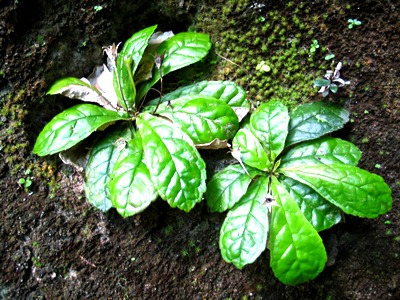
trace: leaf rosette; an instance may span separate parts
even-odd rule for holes
[[[209,181],[206,196],[208,205],[211,211],[229,211],[221,229],[220,238],[220,247],[223,258],[240,268],[254,261],[269,244],[270,262],[273,271],[277,278],[286,284],[293,285],[305,282],[316,277],[323,269],[327,260],[326,252],[318,232],[327,229],[340,222],[342,212],[362,217],[374,218],[387,212],[392,206],[391,190],[381,177],[361,169],[356,166],[361,156],[360,150],[349,142],[328,135],[343,127],[348,120],[348,111],[331,103],[318,102],[302,105],[290,112],[281,102],[271,101],[257,108],[250,118],[235,135],[232,142],[232,156],[238,160],[239,164],[229,166],[214,175]]]
[[[206,179],[205,164],[196,148],[216,149],[228,147],[228,140],[232,139],[238,129],[240,120],[248,113],[250,106],[243,89],[231,82],[221,81],[204,81],[183,87],[164,95],[162,89],[163,76],[169,73],[202,60],[207,54],[211,46],[209,36],[201,33],[187,32],[177,34],[156,32],[156,26],[151,26],[136,33],[126,41],[118,54],[119,44],[102,48],[107,55],[107,64],[95,68],[92,74],[82,79],[69,77],[56,81],[47,94],[57,94],[91,103],[80,104],[65,110],[51,120],[38,136],[33,152],[41,156],[62,152],[60,156],[62,160],[84,171],[84,188],[87,200],[100,210],[106,211],[113,207],[125,218],[141,212],[160,196],[172,206],[188,212],[201,200],[206,189]],[[147,101],[146,95],[159,81],[161,86],[158,99]]]

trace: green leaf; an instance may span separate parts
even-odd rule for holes
[[[229,165],[223,170],[213,175],[207,185],[207,190],[205,196],[207,200],[207,204],[212,212],[222,212],[233,207],[241,198],[246,192],[249,185],[254,177],[262,173],[249,167],[248,171],[252,178],[248,175],[241,165]]]
[[[109,187],[110,175],[113,169],[115,163],[122,150],[118,141],[122,140],[125,141],[130,139],[132,135],[129,129],[125,126],[120,126],[107,132],[106,133],[104,138],[97,142],[91,151],[89,156],[85,171],[85,182],[84,187],[87,200],[94,206],[103,211],[108,211],[111,207],[110,192]]]
[[[129,39],[125,43],[123,48],[117,58],[116,66],[117,66],[117,76],[113,77],[118,81],[114,86],[119,88],[122,92],[122,96],[124,100],[119,104],[126,109],[130,109],[135,106],[136,91],[135,84],[133,80],[134,75],[145,50],[148,45],[148,41],[155,30],[157,26],[156,25],[144,29],[136,33]],[[128,106],[126,108],[125,102]]]
[[[117,96],[118,101],[121,107],[126,111],[128,111],[135,107],[136,88],[131,70],[133,66],[133,60],[131,57],[125,56],[122,62],[123,66],[113,70],[113,86]]]
[[[153,116],[149,114],[144,113],[139,115],[137,119],[138,133],[141,136],[143,144],[145,163],[149,169],[153,183],[162,199],[166,200],[172,207],[177,207],[185,211],[190,211],[197,202],[201,201],[202,196],[206,189],[205,182],[206,177],[205,164],[189,136],[175,126],[169,121],[163,118]]]
[[[321,102],[313,102],[315,103],[304,104],[299,106],[290,113],[289,132],[286,141],[286,147],[302,141],[312,140],[342,128],[349,120],[349,112],[340,106],[331,103]]]
[[[335,84],[333,82],[330,86],[330,90],[334,93],[337,93],[338,89],[338,86]]]
[[[310,187],[330,202],[339,207],[346,213],[362,217],[374,218],[385,213],[391,209],[392,203],[391,190],[380,176],[368,172],[354,166],[339,164],[333,164],[329,165],[316,165],[281,168],[281,172],[285,175],[294,179]]]
[[[118,213],[124,217],[131,216],[141,212],[157,199],[158,194],[152,182],[149,170],[144,161],[144,154],[141,138],[137,136],[128,142],[126,149],[122,151],[115,164],[111,176],[110,187],[112,204],[117,209]]]
[[[250,109],[250,104],[246,98],[247,96],[245,91],[241,87],[237,85],[233,82],[227,81],[203,81],[187,86],[182,87],[172,92],[162,96],[162,102],[173,101],[184,96],[192,95],[196,95],[213,97],[217,99],[221,100],[228,104],[237,114],[240,112],[239,121],[245,116]],[[150,106],[155,107],[160,99],[158,98],[152,100],[148,102],[146,106]],[[154,111],[153,107],[150,111]]]
[[[158,25],[153,25],[155,26],[148,27],[144,29],[133,34],[132,37],[127,40],[118,56],[117,60],[119,68],[123,67],[123,60],[124,56],[128,56],[132,58],[134,63],[132,67],[132,73],[134,74],[142,58],[143,54],[145,50],[148,45],[148,41],[151,36],[154,32]]]
[[[254,262],[265,249],[269,230],[269,215],[267,207],[262,205],[268,193],[268,177],[260,177],[251,184],[247,192],[242,198],[228,213],[221,229],[219,245],[221,250],[221,254],[226,262],[230,262],[240,269],[245,265]]]
[[[161,69],[163,77],[169,73],[199,61],[206,56],[211,46],[211,43],[208,35],[199,33],[189,32],[183,32],[177,34],[160,44],[157,49],[157,53],[162,54],[165,50],[165,54]],[[137,100],[141,100],[144,96],[156,82],[160,79],[160,74],[155,68],[152,79],[142,84],[139,89],[137,95]]]
[[[72,77],[68,77],[56,81],[50,88],[47,94],[51,95],[60,94],[64,96],[68,97],[72,99],[79,99],[88,102],[97,103],[107,109],[116,110],[116,103],[112,103],[102,95],[102,94],[98,89],[86,82],[80,79]]]
[[[287,107],[281,103],[276,101],[270,101],[270,102],[260,105],[250,117],[250,125],[253,133],[259,140],[263,146],[265,151],[266,152],[270,162],[274,162],[276,158],[282,151],[284,149],[285,141],[288,131],[289,116]]]
[[[341,210],[337,207],[325,199],[316,192],[306,185],[299,182],[288,177],[283,178],[285,179],[280,179],[280,181],[290,193],[293,198],[306,218],[313,226],[317,231],[321,231],[327,229],[340,222],[341,218]]]
[[[272,194],[278,205],[273,207],[270,234],[270,254],[271,258],[270,263],[275,276],[282,282],[287,285],[295,285],[315,278],[323,269],[327,260],[325,249],[321,239],[317,232],[307,220],[302,213],[292,197],[274,176],[271,183]]]
[[[56,81],[50,88],[47,94],[52,95],[59,94],[63,93],[65,89],[69,88],[71,86],[81,86],[86,88],[98,95],[102,95],[101,94],[97,89],[93,87],[89,84],[77,78],[71,77],[67,77]],[[76,99],[80,99],[82,98],[76,97]]]
[[[175,126],[179,128],[189,135],[195,144],[202,144],[209,143],[216,139],[223,140],[227,140],[232,138],[238,129],[239,125],[237,116],[233,110],[224,102],[215,98],[206,96],[190,95],[178,99],[173,102],[172,107],[165,103],[162,104],[157,111],[158,114],[167,118],[173,121]]]
[[[29,178],[27,178],[25,182],[25,188],[29,188],[32,184],[32,180]]]
[[[354,144],[337,138],[327,137],[323,137],[318,139],[302,143],[292,149],[282,156],[280,167],[283,168],[295,166],[342,163],[356,166],[361,156],[361,152]]]
[[[75,145],[90,135],[95,130],[108,123],[130,118],[127,114],[108,110],[92,104],[79,104],[62,112],[56,116],[47,124],[39,135],[33,149],[33,153],[42,156],[53,154],[67,149]]]
[[[273,162],[270,161],[263,147],[260,142],[249,129],[245,128],[241,128],[237,133],[234,138],[232,142],[232,149],[238,149],[240,152],[242,162],[247,165],[263,171],[267,171],[271,169]]]
[[[315,80],[314,83],[314,84],[316,87],[329,86],[331,82],[329,81],[331,80],[320,78],[319,78]]]
[[[153,77],[153,73],[154,67],[159,68],[163,61],[164,53],[157,53],[157,48],[161,43],[170,38],[174,35],[172,31],[164,32],[158,32],[154,33],[151,37],[148,42],[148,46],[145,51],[141,60],[138,68],[136,71],[134,79],[137,86],[143,82],[149,80]],[[139,101],[138,97],[136,100]]]

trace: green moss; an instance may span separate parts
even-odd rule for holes
[[[173,227],[170,225],[168,225],[168,226],[164,228],[164,234],[167,236],[171,234],[172,234],[173,230]]]
[[[28,179],[34,183],[40,182],[44,182],[48,184],[50,191],[54,191],[56,184],[55,174],[56,166],[56,157],[49,158],[49,162],[44,162],[31,154],[31,147],[28,141],[28,134],[25,127],[26,119],[28,115],[28,110],[26,106],[28,94],[24,88],[22,88],[8,94],[0,99],[0,114],[2,122],[2,126],[0,130],[0,151],[5,157],[5,162],[8,166],[10,173],[18,178]],[[30,187],[30,190],[34,190],[35,187]]]
[[[364,144],[369,142],[369,138],[367,137],[365,137],[361,140],[361,144],[362,142]]]
[[[267,13],[260,11],[251,11],[251,14],[243,14],[244,11],[248,12],[248,7],[240,1],[229,1],[222,4],[218,3],[211,8],[206,7],[197,17],[198,28],[210,28],[205,32],[211,35],[215,45],[215,52],[235,63],[220,60],[211,79],[226,80],[234,80],[247,89],[249,99],[253,101],[267,101],[272,97],[276,97],[290,106],[301,102],[305,102],[316,93],[312,83],[320,72],[316,66],[316,60],[321,58],[319,53],[309,58],[308,48],[312,38],[308,34],[314,34],[314,29],[318,28],[320,20],[318,16],[307,15],[303,12],[311,6],[307,4],[303,4],[289,10],[284,9],[280,10],[270,9]],[[265,61],[272,69],[268,73],[257,71],[256,67],[261,61]],[[235,18],[236,22],[229,24],[222,19],[228,20]],[[294,4],[289,2],[286,6],[290,7]],[[233,12],[242,12],[241,16]],[[218,14],[222,18],[214,18]],[[252,16],[246,19],[246,15]]]

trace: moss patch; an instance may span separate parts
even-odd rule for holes
[[[294,7],[292,2],[288,2],[286,10],[275,8],[270,5],[259,4],[249,1],[219,1],[210,5],[204,5],[202,10],[197,14],[196,21],[197,30],[210,34],[215,44],[215,52],[219,59],[213,78],[219,80],[233,80],[245,88],[254,105],[267,101],[272,98],[279,99],[289,106],[306,102],[310,98],[318,92],[313,86],[313,82],[323,71],[329,67],[322,57],[329,52],[323,45],[314,51],[310,51],[314,38],[314,30],[320,30],[324,23],[324,16],[314,15],[303,5]]]

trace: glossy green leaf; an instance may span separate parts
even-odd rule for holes
[[[232,148],[240,152],[242,162],[247,165],[263,171],[266,171],[271,169],[273,162],[269,160],[269,159],[263,147],[260,142],[249,129],[245,128],[241,128],[237,133],[234,138],[232,142]]]
[[[272,194],[278,205],[273,208],[272,213],[270,236],[270,263],[275,276],[282,282],[287,285],[294,285],[302,283],[315,278],[323,269],[327,260],[327,257],[323,243],[317,232],[304,216],[290,194],[287,191],[274,176],[271,183]]]
[[[113,169],[115,163],[122,150],[119,141],[125,141],[130,139],[132,135],[129,129],[125,126],[120,126],[108,131],[103,138],[94,145],[90,153],[85,170],[85,180],[84,187],[87,200],[94,206],[103,211],[108,211],[111,207],[110,192],[109,187],[110,175]]]
[[[268,193],[268,177],[260,177],[251,184],[247,192],[242,198],[228,213],[221,229],[219,245],[221,250],[221,253],[225,261],[233,263],[236,267],[240,269],[245,265],[254,262],[265,249],[269,230],[269,215],[267,207],[262,205]]]
[[[286,138],[288,131],[289,116],[287,108],[284,104],[276,101],[270,101],[259,106],[251,116],[250,119],[250,124],[252,132],[259,140],[263,146],[265,151],[266,152],[270,162],[274,162],[277,156],[281,153],[284,148]]]
[[[343,108],[332,103],[320,102],[313,102],[315,103],[304,104],[297,107],[290,113],[289,132],[286,141],[286,147],[302,141],[312,140],[342,128],[349,120],[349,112]]]
[[[117,98],[121,107],[126,111],[131,110],[135,105],[136,87],[133,78],[132,69],[133,65],[133,61],[132,57],[126,56],[123,58],[120,56],[118,56],[122,61],[123,66],[114,70],[113,73],[113,87],[116,92]]]
[[[149,170],[144,161],[144,152],[142,146],[142,142],[140,137],[137,136],[128,142],[125,148],[121,153],[116,162],[111,176],[110,187],[112,204],[123,217],[131,216],[141,212],[150,205],[152,201],[157,200],[158,194],[152,182]]]
[[[293,148],[282,156],[280,166],[282,168],[294,166],[328,164],[341,163],[356,166],[361,156],[361,152],[354,144],[337,138],[327,137],[323,137],[318,139],[302,143]]]
[[[391,209],[392,203],[391,190],[381,177],[351,165],[337,164],[329,165],[311,165],[283,168],[281,168],[281,172],[287,176],[309,186],[323,197],[335,205],[341,208],[346,213],[362,217],[374,218],[385,213]]]
[[[158,25],[156,25],[149,27],[137,32],[130,38],[126,41],[121,51],[118,56],[117,63],[118,63],[117,67],[123,67],[123,60],[124,56],[128,56],[132,57],[134,63],[132,67],[132,73],[136,73],[135,72],[142,58],[143,54],[145,50],[148,45],[148,41],[154,32]]]
[[[203,144],[211,142],[215,139],[224,140],[228,140],[232,138],[238,129],[239,125],[237,116],[230,106],[220,100],[206,96],[191,95],[176,99],[170,107],[166,102],[159,106],[157,113],[173,121],[175,125],[183,130],[187,134],[188,134],[195,144]]]
[[[289,192],[306,218],[313,226],[317,231],[321,231],[327,229],[341,221],[341,210],[337,207],[325,199],[309,187],[299,182],[288,177],[279,180]]]
[[[172,31],[163,32],[159,31],[154,33],[149,40],[148,45],[144,53],[134,77],[136,85],[138,85],[146,81],[150,80],[153,76],[153,72],[154,68],[158,68],[163,61],[164,54],[157,51],[157,47],[163,42],[168,39],[174,36]]]
[[[114,83],[114,87],[122,91],[122,96],[124,100],[119,104],[126,109],[130,109],[135,106],[136,90],[133,77],[145,50],[148,45],[148,40],[154,32],[157,26],[152,26],[135,33],[131,38],[126,41],[121,51],[118,55],[116,63],[118,76],[114,76],[118,83]]]
[[[128,114],[107,110],[96,105],[88,104],[80,104],[65,110],[56,116],[47,124],[39,135],[33,149],[33,153],[42,156],[53,154],[67,149],[75,145],[84,139],[96,130],[105,124],[119,120],[128,119]]]
[[[202,81],[197,83],[187,86],[182,87],[170,93],[163,95],[161,102],[173,101],[184,96],[193,95],[197,95],[213,97],[217,99],[221,100],[229,105],[238,114],[239,121],[247,114],[250,109],[250,104],[246,97],[246,93],[241,87],[237,85],[233,82],[225,81]],[[146,106],[150,106],[155,107],[159,101],[159,98],[152,100],[148,102]],[[150,111],[154,111],[153,107]]]
[[[210,208],[211,212],[222,212],[233,207],[242,197],[247,191],[249,185],[254,177],[261,174],[260,172],[251,168],[248,169],[250,176],[245,172],[241,165],[229,165],[223,170],[213,175],[207,185],[207,191],[205,195],[208,207]]]
[[[80,79],[72,77],[68,77],[56,81],[50,88],[47,94],[51,95],[60,94],[64,96],[68,97],[72,99],[79,99],[86,102],[98,103],[98,104],[107,109],[116,110],[116,103],[112,103],[102,95],[102,94],[98,89],[86,82]]]
[[[154,116],[144,113],[137,117],[138,134],[141,136],[144,150],[144,161],[149,169],[153,183],[160,196],[169,203],[171,207],[177,207],[185,211],[190,211],[197,202],[201,201],[204,192],[206,188],[205,181],[206,177],[205,164],[189,136],[170,122],[164,118]]]
[[[200,33],[188,32],[183,32],[177,34],[160,44],[157,49],[157,53],[161,54],[165,52],[164,58],[161,69],[163,77],[169,73],[199,61],[206,56],[211,46],[211,43],[208,35]],[[160,78],[160,72],[156,69],[154,69],[153,76],[148,82],[144,82],[140,87],[137,94],[137,99],[140,100]]]
[[[330,80],[321,78],[319,78],[315,80],[314,83],[315,86],[318,87],[326,86],[330,85],[331,81],[330,83]]]
[[[67,77],[56,81],[50,88],[47,94],[52,95],[59,94],[63,94],[64,90],[72,86],[79,86],[84,87],[88,89],[88,92],[92,92],[96,94],[97,96],[102,94],[98,91],[98,90],[89,84],[85,82],[80,79],[72,77]],[[81,98],[77,96],[73,98],[77,99],[81,99]],[[69,97],[72,98],[74,97]]]

